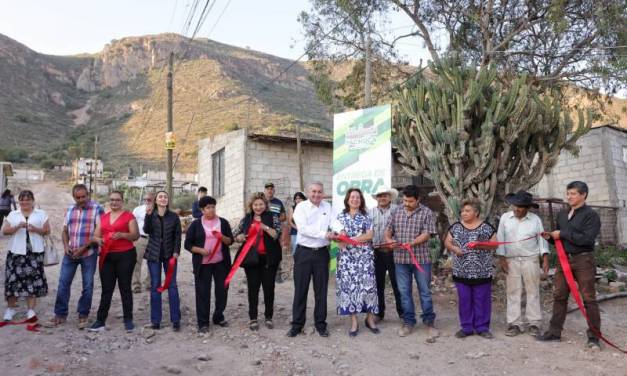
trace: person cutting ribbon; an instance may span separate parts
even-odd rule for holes
[[[213,323],[221,327],[229,327],[224,315],[227,302],[227,290],[225,286],[225,280],[231,265],[231,259],[229,247],[233,242],[232,230],[228,221],[216,214],[216,200],[210,196],[204,196],[197,201],[202,216],[191,223],[186,233],[184,248],[192,253],[192,260],[194,277],[197,323],[199,333],[207,333],[209,329],[212,278],[214,283],[215,307],[212,319]]]
[[[274,293],[277,269],[282,258],[281,247],[278,240],[280,236],[281,224],[279,216],[270,211],[269,203],[264,193],[258,192],[252,195],[248,203],[248,211],[235,230],[234,234],[237,241],[243,243],[236,257],[236,263],[232,268],[230,275],[234,274],[237,266],[243,267],[245,271],[248,291],[249,317],[249,328],[254,331],[259,330],[258,317],[258,309],[259,289],[263,287],[264,305],[264,323],[267,329],[273,329]],[[231,279],[227,276],[227,282]]]
[[[344,209],[331,224],[332,231],[342,235],[335,240],[340,241],[340,249],[337,254],[336,285],[336,294],[337,314],[342,315],[348,315],[351,319],[351,327],[348,333],[351,338],[357,336],[359,329],[357,314],[366,313],[365,325],[373,334],[379,334],[381,330],[376,326],[375,315],[379,312],[373,250],[371,242],[373,235],[373,223],[365,208],[365,200],[360,189],[356,188],[349,188],[346,193],[344,200]]]
[[[402,337],[408,336],[412,332],[416,322],[415,308],[412,293],[412,277],[417,281],[422,312],[421,318],[428,331],[427,343],[434,343],[439,334],[434,325],[436,315],[434,311],[430,286],[431,282],[431,257],[428,242],[432,235],[437,233],[433,212],[428,208],[420,203],[418,187],[410,185],[403,189],[403,206],[395,209],[391,214],[385,233],[385,242],[390,244],[394,251],[395,268],[398,287],[401,295],[401,301],[404,323],[397,334]],[[408,244],[419,264],[415,266],[413,254],[402,247],[401,244]]]
[[[600,333],[601,327],[601,319],[596,296],[595,284],[596,268],[594,253],[596,239],[600,232],[601,224],[599,215],[586,204],[589,189],[586,183],[581,181],[573,181],[566,186],[566,198],[570,208],[557,214],[557,230],[543,233],[544,238],[555,244],[558,239],[562,242],[572,273],[581,293],[588,318],[589,329],[587,331],[587,346],[591,348],[600,348],[599,338],[596,332]],[[536,339],[542,341],[560,341],[568,305],[569,288],[563,268],[560,264],[554,277],[554,296],[553,311],[548,330]]]
[[[460,214],[461,220],[451,225],[445,239],[445,246],[453,255],[453,277],[458,295],[458,312],[461,329],[454,335],[460,339],[475,334],[487,339],[493,339],[490,329],[492,289],[491,282],[494,275],[493,258],[493,252],[497,247],[496,243],[486,245],[486,241],[494,242],[496,238],[496,230],[489,224],[480,219],[481,207],[477,200],[467,200],[462,203],[462,208]]]

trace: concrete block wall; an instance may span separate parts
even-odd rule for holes
[[[579,140],[577,144],[580,148],[579,156],[575,157],[566,151],[561,152],[558,164],[552,169],[551,173],[545,176],[539,184],[534,187],[533,192],[537,196],[545,198],[551,197],[565,199],[565,188],[568,183],[574,180],[582,180],[588,184],[590,191],[588,203],[593,205],[617,207],[616,229],[620,243],[627,244],[627,177],[627,163],[623,159],[623,147],[627,147],[627,132],[607,127],[601,127],[593,129]]]
[[[245,169],[246,141],[246,130],[238,130],[199,141],[198,146],[198,177],[199,185],[207,187],[210,196],[213,190],[212,181],[212,155],[223,148],[225,153],[225,194],[220,197],[215,197],[217,201],[217,211],[219,215],[227,219],[232,223],[241,218],[244,206]]]
[[[612,177],[613,185],[611,188],[613,197],[612,206],[618,207],[617,218],[617,225],[619,236],[623,245],[627,245],[627,154],[627,132],[624,132],[610,128],[604,128],[608,136],[606,138],[607,142],[605,151],[609,169]]]
[[[254,140],[249,140],[247,150],[247,177],[245,191],[247,197],[254,192],[263,191],[265,182],[271,181],[275,184],[276,196],[285,203],[289,202],[294,193],[299,190],[298,160],[296,150],[296,142],[273,142]],[[303,179],[305,185],[314,180],[319,180],[325,185],[325,189],[330,192],[332,177],[332,146],[323,146],[308,144],[303,144]]]

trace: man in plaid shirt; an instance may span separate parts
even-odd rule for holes
[[[396,243],[394,250],[394,259],[397,283],[400,293],[404,324],[398,332],[399,336],[404,337],[410,334],[417,322],[412,294],[412,275],[416,281],[418,288],[422,312],[421,319],[428,329],[427,343],[433,343],[439,334],[434,327],[435,314],[433,309],[433,305],[430,287],[431,281],[431,263],[428,242],[432,235],[437,233],[433,212],[428,208],[420,203],[418,188],[412,184],[403,189],[403,206],[395,209],[391,214],[385,233],[386,243]],[[404,243],[410,244],[417,260],[424,272],[420,272],[413,263],[409,252],[397,246]]]
[[[62,261],[60,273],[59,282],[54,311],[55,317],[43,325],[50,327],[54,327],[64,323],[67,319],[72,280],[79,265],[81,266],[82,282],[82,292],[78,304],[78,313],[79,317],[78,328],[83,330],[88,324],[87,319],[91,308],[94,283],[94,274],[97,266],[98,248],[97,243],[92,240],[94,230],[100,221],[100,217],[104,212],[103,208],[97,203],[90,200],[87,188],[82,184],[78,184],[73,187],[72,192],[75,203],[68,208],[64,221],[62,236],[65,254]]]

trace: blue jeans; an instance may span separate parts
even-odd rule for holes
[[[418,287],[420,302],[422,310],[421,318],[423,323],[428,326],[433,326],[434,321],[436,316],[433,309],[433,305],[430,287],[431,279],[431,264],[420,264],[425,273],[419,271],[413,264],[395,264],[396,278],[398,287],[401,297],[401,303],[403,315],[403,319],[405,324],[412,327],[416,325],[416,318],[415,309],[412,292],[412,274],[416,282]]]
[[[64,254],[61,266],[58,289],[54,309],[55,316],[62,318],[67,318],[69,309],[68,308],[71,291],[71,286],[77,269],[79,265],[81,266],[82,284],[82,290],[77,309],[80,318],[88,316],[91,308],[92,302],[94,283],[94,275],[97,265],[97,259],[98,255],[95,253],[89,256],[74,259]]]
[[[168,265],[168,261],[147,261],[151,284],[151,296],[150,300],[151,304],[151,324],[160,324],[162,317],[162,300],[161,293],[157,292],[157,288],[161,286],[161,269],[163,269],[164,273],[167,272]],[[176,279],[177,266],[174,271],[173,276],[168,291],[170,315],[170,319],[172,323],[179,323],[181,319],[180,302]]]

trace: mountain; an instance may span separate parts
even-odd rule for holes
[[[176,170],[196,171],[196,141],[211,135],[244,127],[272,134],[290,132],[296,119],[303,123],[303,133],[312,137],[330,137],[331,117],[324,105],[317,99],[305,64],[297,63],[289,68],[291,61],[252,50],[235,47],[204,39],[190,40],[175,33],[115,39],[97,54],[60,57],[40,54],[5,36],[0,35],[0,126],[1,130],[0,149],[17,148],[42,157],[74,154],[93,155],[93,136],[99,135],[99,150],[106,165],[118,170],[125,167],[137,168],[140,160],[144,167],[163,168],[167,96],[166,88],[167,66],[170,52],[175,53],[173,119],[177,143],[175,155],[179,154]]]
[[[246,127],[258,132],[273,134],[293,133],[295,120],[301,122],[303,136],[330,138],[332,120],[327,108],[318,100],[313,86],[308,79],[310,66],[307,62],[293,64],[290,60],[205,39],[189,39],[176,34],[164,34],[125,38],[111,41],[101,52],[92,55],[54,56],[38,53],[0,33],[0,160],[4,150],[17,150],[34,160],[58,161],[93,155],[94,135],[99,137],[99,154],[104,161],[106,170],[124,171],[127,167],[164,169],[167,94],[166,89],[167,65],[170,52],[175,53],[173,119],[177,143],[175,152],[177,156],[176,171],[193,172],[197,171],[196,150],[197,141],[208,136]],[[605,114],[595,120],[596,125],[611,122],[627,128],[627,100],[615,98],[604,106]],[[571,94],[571,104],[586,107],[595,106],[582,93]],[[352,64],[335,67],[334,79],[339,80],[350,73]]]

